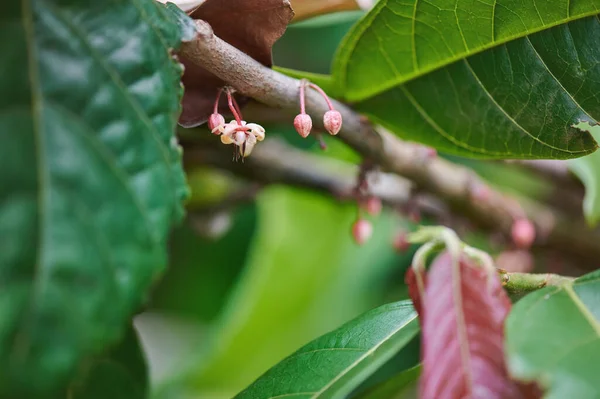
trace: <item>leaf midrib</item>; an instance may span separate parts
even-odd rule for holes
[[[311,399],[317,399],[337,382],[352,370],[358,365],[367,357],[376,351],[380,347],[410,323],[417,318],[417,314],[413,313],[412,317],[400,326],[393,330],[390,334],[386,335],[383,339],[374,346],[366,351],[358,358],[351,364],[343,370],[328,383],[311,397]]]
[[[586,306],[581,300],[574,290],[572,285],[564,285],[563,288],[573,302],[576,306],[582,315],[594,330],[598,338],[600,339],[600,324]]]
[[[28,352],[30,334],[28,332],[31,327],[33,311],[31,312],[37,302],[43,279],[39,278],[42,269],[46,228],[46,213],[40,210],[46,209],[43,205],[47,202],[48,184],[49,177],[45,168],[40,166],[44,164],[45,152],[43,126],[41,113],[43,101],[43,97],[40,92],[40,80],[37,54],[35,50],[35,43],[32,5],[29,0],[21,0],[22,21],[27,49],[27,63],[29,82],[31,86],[31,103],[33,132],[37,156],[36,171],[38,186],[37,200],[39,212],[37,213],[38,225],[38,239],[35,264],[33,272],[32,289],[22,321],[13,338],[11,355],[13,359]]]
[[[339,82],[348,101],[361,101],[393,88],[403,83],[410,81],[460,60],[517,39],[523,38],[535,33],[549,29],[556,26],[598,14],[598,9],[585,13],[579,14],[575,17],[569,16],[565,19],[548,24],[531,30],[527,30],[522,33],[508,36],[500,40],[495,40],[495,34],[493,35],[494,39],[487,45],[478,47],[461,52],[451,57],[445,58],[442,63],[432,65],[422,68],[418,68],[418,63],[415,64],[414,72],[403,75],[399,75],[383,83],[377,84],[371,84],[368,88],[347,90],[349,60],[354,52],[357,44],[366,30],[370,28],[373,22],[388,5],[388,0],[381,0],[381,6],[373,9],[372,14],[367,14],[368,18],[368,22],[360,32],[356,32],[356,37],[346,39],[340,46],[346,47],[346,40],[352,44],[349,50],[339,54],[334,61],[334,77],[339,76]],[[497,1],[494,1],[494,16]],[[414,30],[411,36],[411,40],[414,40]],[[413,51],[413,56],[416,60],[416,51]],[[418,2],[419,0],[415,0],[415,9]],[[414,15],[411,23],[415,23]]]

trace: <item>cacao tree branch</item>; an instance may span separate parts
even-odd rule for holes
[[[386,171],[400,175],[414,182],[419,189],[443,200],[453,212],[467,217],[481,228],[500,232],[509,238],[514,219],[527,215],[539,230],[534,246],[558,250],[572,258],[578,259],[595,265],[600,256],[600,234],[587,228],[583,220],[572,220],[541,206],[523,208],[517,201],[491,189],[483,201],[473,191],[485,184],[472,171],[439,158],[431,159],[423,156],[418,145],[404,142],[385,131],[377,131],[358,114],[344,104],[334,101],[335,107],[342,115],[344,123],[338,137],[365,158],[377,163]],[[209,24],[200,20],[196,21],[197,35],[195,40],[183,44],[180,51],[187,59],[211,72],[244,94],[273,107],[299,109],[299,81],[265,67],[247,55],[215,36]],[[306,107],[316,126],[322,127],[321,117],[329,109],[324,100],[315,92],[311,90],[306,93]]]
[[[222,145],[218,137],[211,135],[207,135],[201,138],[181,139],[184,146],[184,161],[186,169],[206,165],[232,172],[236,175],[263,184],[284,184],[314,190],[332,196],[339,201],[357,201],[354,193],[359,166],[296,149],[276,138],[271,138],[257,146],[250,157],[244,159],[244,162],[232,162],[232,148]],[[403,208],[409,206],[418,208],[421,213],[439,218],[445,217],[447,213],[443,204],[430,196],[422,195],[415,198],[412,192],[414,185],[408,180],[394,174],[377,172],[369,176],[368,195],[380,198],[384,204],[396,208]]]

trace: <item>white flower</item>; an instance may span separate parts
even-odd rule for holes
[[[236,130],[239,126],[234,120],[233,123],[225,124],[221,129],[221,140],[223,144],[230,144],[235,143],[233,136],[235,134]]]
[[[213,128],[213,133],[220,132],[221,136],[221,142],[224,144],[235,144],[238,148],[240,156],[245,157],[249,156],[258,141],[263,141],[265,137],[265,129],[260,125],[253,123],[247,123],[242,120],[240,125],[235,119],[230,122]]]
[[[251,134],[259,141],[263,141],[265,137],[265,129],[260,125],[254,123],[250,123],[246,125],[245,126],[249,129]]]
[[[243,151],[241,155],[244,157],[248,157],[251,153],[253,149],[257,142],[257,137],[251,134],[250,133],[247,138],[245,143],[243,147]]]
[[[244,131],[236,131],[233,135],[233,140],[236,145],[240,147],[243,145],[246,140],[247,135],[246,134]]]
[[[233,144],[234,142],[231,136],[232,135],[223,135],[225,134],[221,135],[221,141],[222,143],[227,145],[229,144]]]

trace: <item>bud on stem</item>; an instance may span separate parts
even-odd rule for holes
[[[531,221],[525,218],[519,218],[514,221],[511,231],[512,239],[515,244],[518,248],[526,249],[530,248],[534,241],[535,241],[536,233],[535,227]]]
[[[368,221],[364,219],[359,219],[352,225],[352,235],[355,241],[358,245],[362,245],[368,241],[372,235],[373,231],[372,224]]]

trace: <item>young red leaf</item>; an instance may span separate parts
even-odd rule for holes
[[[422,306],[422,295],[424,295],[424,288],[426,285],[426,273],[422,270],[415,271],[414,267],[410,267],[407,271],[405,277],[405,283],[408,288],[409,295],[413,303],[413,305],[419,316],[421,325],[424,318]],[[417,277],[417,274],[420,278],[420,283]],[[420,284],[422,287],[420,288]]]
[[[294,14],[290,4],[289,0],[207,0],[190,14],[191,18],[204,20],[210,24],[216,36],[232,45],[266,66],[272,66],[272,47],[285,31]],[[193,127],[204,123],[212,112],[218,89],[224,86],[225,82],[209,72],[181,57],[181,61],[186,68],[182,79],[185,89],[182,104],[183,108],[179,123],[185,127]],[[220,107],[221,113],[228,113],[226,103],[223,98]],[[235,95],[241,106],[248,100],[244,97]]]
[[[457,267],[453,267],[451,256],[445,251],[435,259],[429,272],[422,305],[425,311],[422,321],[423,372],[421,382],[421,398],[428,399],[446,398],[445,399],[462,398],[511,399],[524,397],[517,384],[509,379],[504,358],[504,321],[510,310],[511,304],[497,275],[463,257]]]

